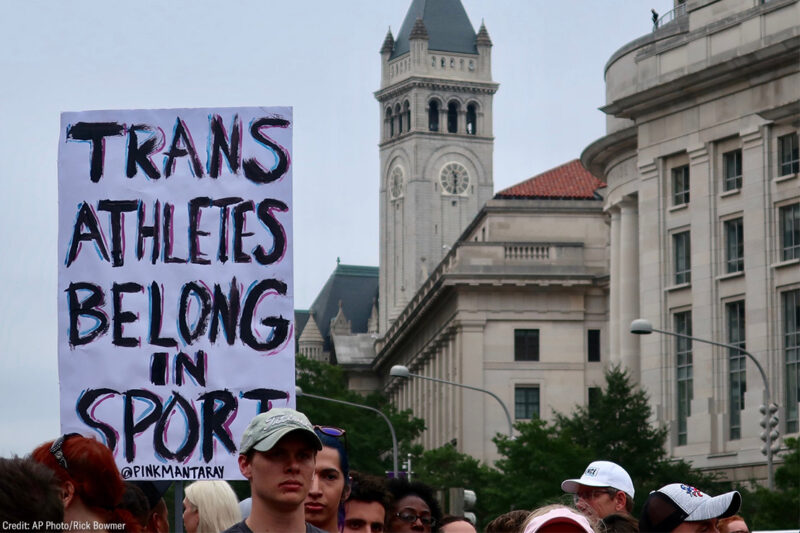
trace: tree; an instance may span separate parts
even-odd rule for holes
[[[557,432],[565,438],[586,449],[592,458],[612,461],[622,465],[631,476],[638,495],[637,512],[649,492],[670,483],[681,482],[689,484],[711,493],[729,489],[729,485],[719,481],[716,476],[693,469],[691,464],[681,459],[669,458],[665,448],[668,431],[664,426],[654,426],[650,423],[652,412],[646,393],[631,382],[628,372],[617,366],[610,369],[605,373],[606,385],[591,406],[578,406],[569,417],[557,413],[555,424]]]
[[[439,448],[423,452],[420,446],[413,453],[413,463],[414,481],[420,481],[445,495],[450,488],[463,488],[475,491],[477,499],[475,507],[473,511],[478,518],[479,531],[492,518],[504,512],[496,497],[498,487],[502,486],[503,482],[500,472],[487,466],[471,456],[458,452],[454,446],[448,444]],[[441,501],[443,508],[446,512],[445,501]]]
[[[351,469],[382,476],[391,469],[392,461],[391,453],[392,449],[391,433],[383,418],[368,410],[302,396],[297,399],[297,409],[307,415],[313,424],[338,427],[346,430],[348,453]],[[424,421],[413,416],[410,410],[398,411],[380,392],[364,396],[348,389],[345,376],[340,367],[312,360],[298,354],[296,358],[297,382],[304,392],[316,395],[365,405],[382,411],[390,420],[395,430],[401,455],[410,451],[412,442],[424,429]]]
[[[783,456],[783,464],[775,470],[775,482],[776,490],[770,491],[764,487],[758,485],[753,491],[743,487],[736,487],[742,494],[742,508],[740,514],[745,517],[751,530],[786,529],[796,528],[800,522],[800,441],[796,438],[788,438],[783,441],[789,452]]]

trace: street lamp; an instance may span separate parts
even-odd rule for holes
[[[407,367],[403,365],[393,365],[390,370],[390,376],[404,378],[418,378],[436,382],[474,390],[488,394],[497,400],[500,404],[504,412],[508,422],[509,430],[509,437],[513,438],[513,423],[508,409],[503,401],[495,394],[487,390],[480,388],[432,377],[411,373]]]
[[[777,406],[772,403],[769,382],[762,366],[755,356],[738,346],[722,343],[687,335],[654,328],[649,320],[640,318],[632,321],[630,329],[631,334],[649,334],[654,332],[691,340],[735,350],[746,356],[755,364],[761,375],[764,387],[764,403],[760,410],[764,418],[761,424],[765,430],[762,438],[766,443],[768,489],[773,491],[774,485],[772,440],[777,437],[777,433],[773,436],[773,427],[778,424],[776,415]]]
[[[316,399],[323,400],[369,410],[378,414],[384,419],[388,426],[391,434],[393,449],[393,476],[397,478],[399,474],[398,465],[398,447],[396,435],[393,425],[387,416],[379,410],[366,405],[320,396],[305,392],[298,386],[296,386],[296,396],[299,397],[303,396]]]

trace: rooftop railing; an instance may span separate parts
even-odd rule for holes
[[[664,26],[673,22],[687,13],[686,6],[686,2],[678,4],[676,8],[657,18],[654,22],[653,31]]]

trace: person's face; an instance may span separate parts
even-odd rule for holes
[[[306,521],[318,527],[325,529],[331,522],[335,523],[339,504],[343,498],[345,487],[345,479],[341,469],[339,453],[334,447],[324,447],[317,454],[316,460],[315,475],[311,483],[309,491],[304,503]]]
[[[183,503],[183,521],[184,527],[187,533],[196,533],[199,525],[199,513],[198,508],[193,505],[188,499],[184,498]]]
[[[709,520],[690,522],[682,522],[677,528],[672,531],[672,533],[719,533],[717,526],[717,519],[711,519]]]
[[[272,506],[288,511],[294,510],[303,503],[309,490],[314,472],[316,450],[308,438],[295,432],[285,436],[271,449],[266,452],[255,451],[249,461],[245,455],[239,455],[240,472],[251,482],[251,492],[254,499],[258,499]]]
[[[430,521],[432,518],[430,509],[426,502],[418,496],[414,495],[408,495],[395,502],[394,512],[390,522],[390,530],[397,533],[414,532],[421,532],[428,533],[432,530]],[[407,520],[399,519],[398,514],[407,517]]]
[[[476,533],[475,527],[469,522],[465,520],[460,520],[452,522],[440,527],[440,531],[446,533]]]
[[[624,494],[605,487],[594,487],[579,485],[578,491],[575,495],[575,507],[592,522],[625,509]]]
[[[385,525],[385,510],[383,506],[380,502],[374,501],[369,502],[354,500],[346,501],[345,508],[345,520],[343,533],[382,533],[386,530]]]

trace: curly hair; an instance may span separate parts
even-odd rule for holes
[[[393,507],[395,513],[398,501],[407,496],[417,496],[423,500],[430,508],[431,516],[435,520],[435,524],[432,530],[437,531],[442,518],[442,512],[439,504],[435,497],[432,489],[426,484],[419,482],[410,482],[404,478],[393,478],[387,484],[387,488],[391,494],[394,500]]]

